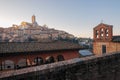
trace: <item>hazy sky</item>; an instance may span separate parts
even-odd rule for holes
[[[8,27],[13,25],[11,24],[17,24],[19,25],[22,21],[31,22],[31,17],[33,14],[36,15],[37,23],[38,21],[39,25],[44,25],[44,24],[48,25],[48,27],[66,31],[76,36],[83,37],[92,37],[93,35],[93,27],[94,27],[99,24],[103,20],[104,23],[113,25],[114,27],[114,33],[115,35],[119,35],[120,33],[120,0],[0,0],[0,27]]]

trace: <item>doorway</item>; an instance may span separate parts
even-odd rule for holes
[[[106,52],[106,45],[102,45],[102,54],[105,54]]]

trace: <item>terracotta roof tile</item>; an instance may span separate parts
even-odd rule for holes
[[[79,46],[79,44],[72,43],[64,41],[54,41],[52,42],[31,42],[17,43],[14,42],[10,43],[0,43],[0,53],[10,53],[23,52],[27,52],[42,51],[47,51],[62,50],[77,49],[83,48]]]

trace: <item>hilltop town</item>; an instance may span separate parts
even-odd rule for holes
[[[34,14],[31,19],[32,20],[31,24],[30,22],[26,22],[24,21],[20,23],[22,24],[18,25],[13,24],[12,27],[4,28],[0,27],[0,42],[25,42],[38,41],[36,42],[42,41],[46,41],[47,39],[47,41],[51,40],[66,39],[73,39],[74,37],[73,35],[61,30],[57,30],[53,28],[48,28],[48,26],[46,25],[42,25],[44,26],[39,25],[36,20],[36,16]]]

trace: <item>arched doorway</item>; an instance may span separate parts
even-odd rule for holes
[[[25,59],[20,59],[17,64],[16,67],[17,69],[27,67],[27,60]]]
[[[53,56],[50,56],[46,57],[45,64],[46,62],[46,64],[55,62],[55,61]]]
[[[65,60],[63,56],[62,55],[58,55],[57,57],[57,61],[61,61]]]
[[[43,59],[41,57],[37,57],[34,59],[34,63],[37,65],[40,65],[44,63]]]
[[[15,67],[15,65],[13,61],[11,60],[6,60],[2,62],[2,69],[5,70],[10,69],[14,69]]]

